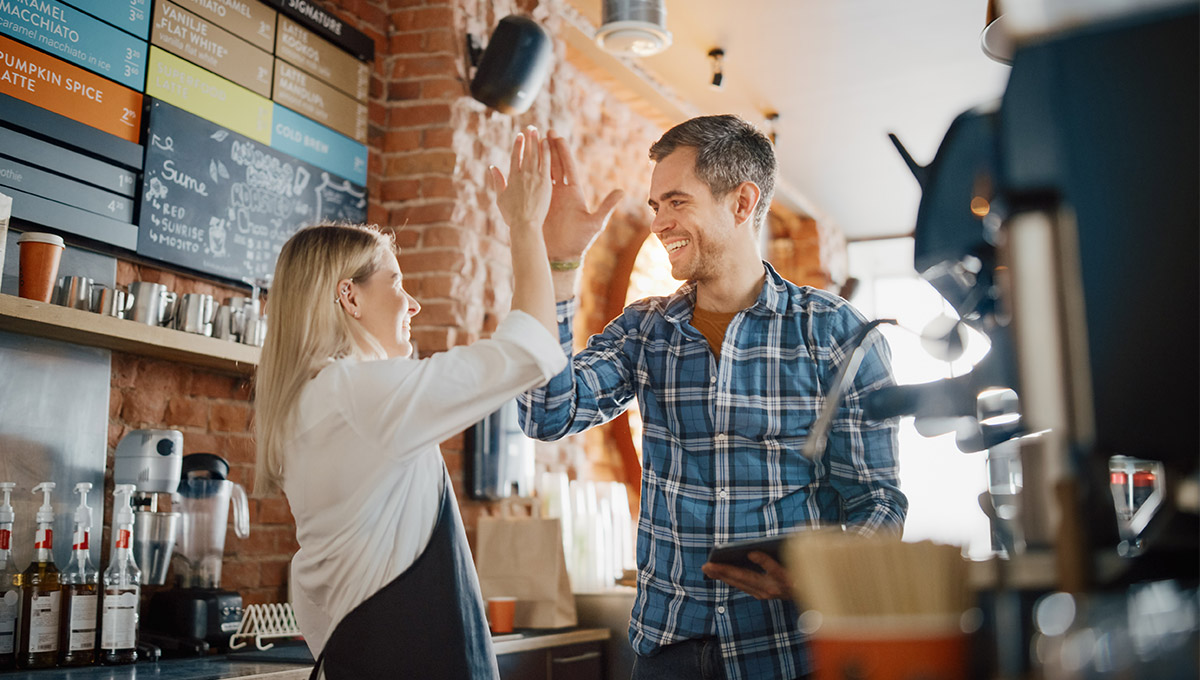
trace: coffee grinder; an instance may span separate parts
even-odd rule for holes
[[[159,511],[160,494],[176,494],[181,479],[183,442],[182,433],[176,430],[132,430],[119,441],[114,454],[114,484],[132,484],[137,488],[132,503],[135,509],[133,556],[142,573],[141,585],[164,585],[175,543],[180,515],[175,509]]]
[[[232,502],[235,534],[242,539],[249,535],[248,502],[242,486],[226,479],[229,469],[228,461],[212,453],[196,453],[182,457],[182,473],[175,498],[181,516],[173,562],[175,588],[153,594],[149,602],[144,630],[151,632],[156,643],[164,647],[164,651],[180,654],[200,653],[210,647],[227,647],[230,637],[238,628],[243,615],[242,598],[238,593],[221,589],[220,581],[228,512]]]

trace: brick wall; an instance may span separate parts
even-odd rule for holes
[[[484,186],[484,173],[490,163],[506,169],[511,139],[526,124],[558,131],[575,151],[582,181],[595,205],[613,187],[627,192],[611,225],[592,248],[583,271],[581,305],[576,332],[580,339],[600,330],[610,317],[612,275],[623,255],[636,251],[649,232],[649,214],[643,204],[651,170],[646,151],[663,129],[617,99],[566,60],[564,43],[556,40],[554,72],[529,111],[515,118],[490,111],[469,97],[465,44],[468,31],[484,42],[499,18],[515,11],[530,13],[554,35],[559,32],[558,0],[493,0],[326,0],[324,7],[372,37],[376,43],[369,102],[368,221],[392,228],[402,249],[401,262],[408,288],[424,307],[413,323],[413,338],[422,357],[488,336],[507,312],[512,292],[507,230]],[[114,352],[109,439],[110,453],[127,430],[144,427],[174,428],[184,432],[185,453],[214,452],[231,461],[231,478],[249,489],[253,486],[250,380]],[[223,586],[240,592],[248,604],[286,600],[286,567],[297,546],[287,500],[277,494],[250,499],[251,533],[246,540],[227,533]],[[605,430],[538,447],[539,466],[567,470],[573,478],[623,479],[623,469]],[[121,262],[118,271],[119,284],[137,280],[159,281],[179,292],[207,292],[221,298],[245,292],[147,266]],[[464,489],[463,436],[457,434],[441,445],[461,502],[469,536],[488,505],[468,500]],[[786,276],[814,268],[806,259],[821,258],[822,250],[803,245],[792,249]],[[798,235],[793,222],[783,222],[780,240]]]

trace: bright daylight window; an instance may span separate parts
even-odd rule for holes
[[[636,257],[626,296],[625,305],[646,297],[670,295],[684,282],[672,278],[670,262],[666,251],[657,237],[651,235],[643,243]],[[642,421],[636,399],[627,411],[631,436],[639,463],[642,459]]]
[[[917,384],[964,374],[985,355],[989,347],[985,336],[969,328],[962,356],[952,363],[934,358],[923,348],[919,333],[938,317],[958,318],[948,303],[913,270],[913,239],[907,238],[851,243],[848,253],[850,275],[861,281],[852,304],[869,319],[896,318],[901,328],[885,325],[879,328],[890,344],[895,375],[898,384]],[[964,454],[957,449],[954,433],[927,438],[918,433],[912,417],[901,418],[899,435],[902,489],[909,499],[910,506],[904,534],[905,541],[929,540],[962,546],[969,557],[983,560],[991,555],[990,527],[977,499],[987,488],[986,452]]]

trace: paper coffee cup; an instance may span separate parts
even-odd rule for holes
[[[492,597],[487,599],[487,610],[490,629],[492,633],[496,634],[513,633],[516,604],[516,597]]]
[[[18,237],[19,255],[19,297],[50,303],[55,286],[61,256],[65,248],[65,244],[62,238],[53,234],[34,232],[25,232]]]

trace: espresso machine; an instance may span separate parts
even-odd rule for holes
[[[1196,678],[1197,638],[1194,620],[1162,633],[1162,624],[1193,612],[1200,572],[1200,476],[1195,429],[1200,406],[1197,313],[1200,304],[1200,280],[1197,273],[1200,118],[1197,5],[1170,2],[1054,31],[1030,32],[1017,39],[1008,86],[1001,103],[964,112],[952,123],[931,163],[921,166],[892,138],[923,190],[915,228],[915,269],[956,309],[961,322],[988,335],[992,350],[970,373],[948,380],[883,388],[865,398],[864,411],[873,420],[909,414],[928,430],[943,422],[964,453],[981,452],[988,457],[989,489],[980,499],[1001,556],[991,607],[999,677],[1027,677],[1031,656],[1037,656],[1047,677],[1111,677],[1098,669],[1106,664],[1133,677]],[[1083,634],[1098,640],[1138,639],[1138,656],[1088,652],[1069,661],[1077,674],[1055,675],[1055,651]],[[1161,598],[1153,621],[1135,625],[1147,597]],[[1044,607],[1063,615],[1061,630],[1042,625]]]
[[[162,647],[165,654],[182,655],[202,653],[210,648],[226,647],[232,634],[237,630],[243,616],[243,603],[240,594],[220,587],[225,538],[229,510],[232,505],[234,532],[240,539],[249,536],[249,514],[246,493],[240,485],[228,480],[229,464],[222,457],[209,453],[195,453],[182,457],[181,474],[175,497],[180,517],[175,550],[172,559],[174,587],[154,594],[150,599],[143,628],[144,636]]]

